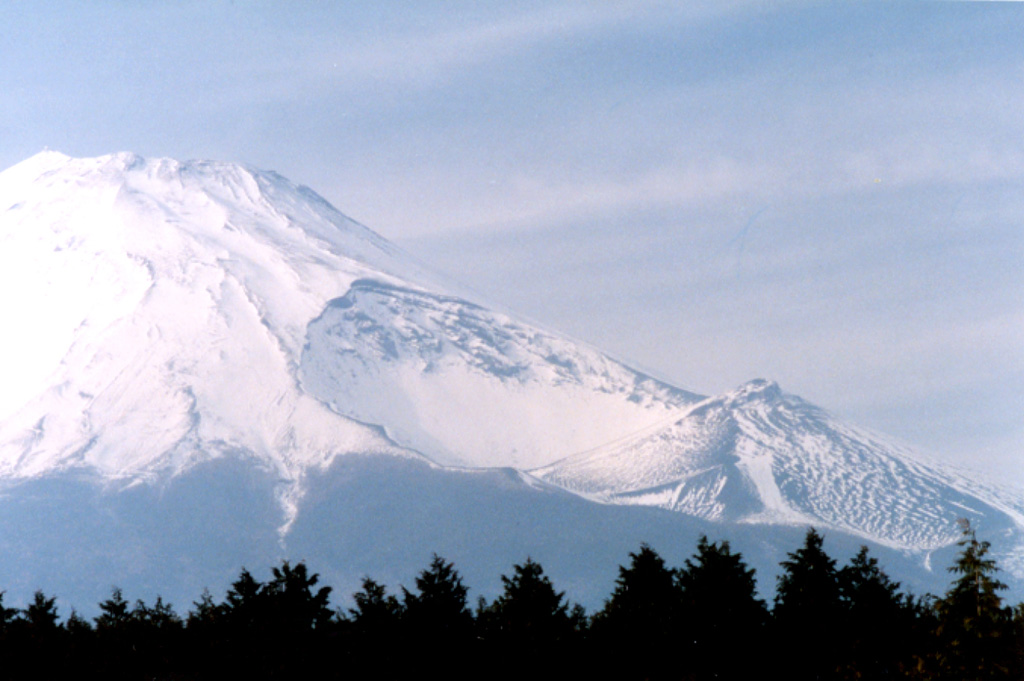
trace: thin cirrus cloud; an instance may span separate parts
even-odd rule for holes
[[[993,452],[1020,451],[1022,353],[1017,347],[1023,286],[1020,187],[1024,179],[1022,12],[1010,5],[946,3],[592,2],[280,4],[238,0],[234,2],[9,4],[1,7],[0,160],[9,166],[48,145],[77,156],[129,149],[145,155],[237,160],[273,170],[316,189],[341,210],[415,251],[505,306],[600,345],[699,391],[714,392],[762,375],[852,418],[953,456],[970,451],[969,432]]]
[[[1011,112],[1020,111],[1023,97],[1005,63],[964,60],[937,74],[921,65],[944,60],[914,58],[914,49],[893,40],[851,57],[829,53],[803,64],[808,47],[778,49],[759,69],[730,71],[697,82],[587,83],[567,78],[559,93],[544,88],[535,101],[507,113],[485,107],[482,114],[471,105],[452,110],[429,101],[398,143],[423,152],[408,157],[394,176],[412,201],[371,210],[362,217],[391,235],[403,237],[449,229],[490,229],[548,224],[611,210],[625,212],[651,205],[708,203],[722,198],[803,199],[863,190],[878,182],[893,187],[943,182],[954,186],[1019,179],[1024,171],[1024,156]],[[459,116],[457,136],[437,132],[434,117]],[[872,65],[846,75],[845,59],[861,58]],[[358,196],[364,178],[339,178]],[[367,152],[389,157],[388,144]],[[480,167],[482,157],[506,159]],[[664,72],[668,66],[655,64],[645,69]],[[722,59],[743,61],[740,56],[727,54]]]
[[[645,25],[667,20],[710,20],[752,3],[736,1],[723,3],[698,2],[684,8],[656,0],[633,3],[626,10],[618,3],[527,4],[527,9],[518,9],[517,4],[477,8],[472,12],[426,12],[420,7],[407,8],[409,16],[399,19],[383,10],[367,31],[365,25],[350,25],[344,9],[332,14],[326,23],[304,23],[292,28],[285,23],[276,38],[282,49],[272,62],[251,62],[245,71],[262,77],[269,86],[258,89],[268,97],[305,97],[316,92],[401,86],[405,93],[443,87],[472,76],[477,69],[499,63],[502,69],[518,57],[594,39],[604,34],[643,29]]]

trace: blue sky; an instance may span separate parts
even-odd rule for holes
[[[712,393],[764,376],[858,424],[896,436],[930,454],[1024,482],[1024,36],[1024,3],[924,2],[775,3],[765,2],[506,3],[235,2],[0,3],[0,166],[7,167],[47,147],[82,157],[129,149],[145,156],[226,159],[274,170],[315,189],[342,210],[479,291],[481,298],[587,341],[697,392]]]

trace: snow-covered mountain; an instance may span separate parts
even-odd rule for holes
[[[576,518],[575,541],[616,528],[605,544],[621,547],[653,527],[681,527],[688,537],[709,523],[746,537],[744,528],[773,528],[787,538],[808,524],[923,557],[957,539],[956,517],[968,516],[1001,535],[1004,556],[1023,556],[1024,496],[930,464],[909,450],[849,426],[763,380],[721,396],[705,398],[638,372],[598,350],[470,301],[458,286],[333,208],[314,193],[279,176],[226,163],[149,160],[127,153],[81,160],[46,151],[0,174],[0,517],[12,533],[72,498],[91,511],[59,537],[61,547],[79,542],[83,565],[104,535],[129,526],[139,546],[124,557],[125,570],[136,575],[140,555],[188,557],[175,574],[189,575],[208,550],[226,551],[224,565],[252,563],[237,537],[275,535],[259,555],[301,546],[318,553],[327,534],[356,555],[377,555],[379,541],[407,525],[407,536],[445,538],[486,516],[505,538],[487,539],[484,527],[467,532],[476,544],[494,541],[491,556],[507,555],[512,546],[550,545],[553,557],[574,548],[552,538],[565,518],[541,517],[540,507]],[[0,549],[45,557],[36,535],[0,534]],[[169,523],[184,544],[155,545],[148,533]],[[449,534],[430,534],[409,506],[434,509],[431,522]],[[180,537],[206,536],[207,550]],[[47,574],[47,564],[36,562],[28,574]],[[1024,578],[1024,560],[1010,561]]]
[[[5,330],[0,340],[0,375],[5,377],[0,406],[0,474],[7,478],[30,477],[70,468],[85,468],[125,482],[179,473],[193,464],[226,451],[243,451],[287,480],[295,480],[307,467],[325,464],[337,451],[398,451],[374,429],[335,416],[322,404],[299,389],[295,377],[308,323],[329,300],[362,276],[393,277],[396,271],[419,273],[418,265],[364,227],[344,218],[322,200],[273,174],[251,172],[231,164],[147,161],[129,153],[81,160],[46,151],[0,174],[0,285],[5,292],[0,313]],[[282,502],[295,491],[281,486]]]
[[[574,455],[533,472],[537,477],[602,502],[656,506],[714,521],[800,525],[832,528],[896,548],[929,550],[948,545],[958,538],[956,518],[1002,515],[1004,525],[1024,524],[1024,499],[1000,492],[995,486],[985,487],[947,469],[922,463],[916,454],[868,432],[842,424],[823,410],[781,390],[773,381],[755,380],[727,394],[703,400],[677,420],[592,450]]]
[[[515,321],[454,296],[439,277],[361,225],[346,218],[313,193],[276,175],[223,163],[147,160],[128,153],[82,160],[47,151],[0,174],[0,284],[6,292],[0,314],[7,330],[0,339],[0,374],[5,377],[0,404],[0,475],[16,479],[79,466],[125,481],[174,474],[225,451],[242,452],[274,470],[286,483],[281,498],[295,498],[305,472],[347,452],[425,453],[437,462],[484,466],[535,466],[664,420],[698,397],[648,378],[585,346]]]
[[[346,295],[331,302],[321,316],[309,325],[308,342],[301,366],[302,387],[337,411],[361,421],[385,425],[391,437],[443,464],[526,467],[542,465],[566,452],[585,450],[677,415],[699,397],[644,376],[592,349],[457,298],[368,280],[355,281]]]

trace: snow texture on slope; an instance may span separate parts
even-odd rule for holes
[[[401,452],[378,431],[338,416],[299,389],[295,376],[309,321],[353,281],[369,274],[386,279],[398,271],[418,273],[418,265],[365,228],[276,175],[220,163],[142,159],[129,153],[75,160],[50,151],[0,173],[0,286],[5,291],[0,308],[5,331],[0,339],[0,373],[4,378],[0,411],[0,476],[28,477],[73,467],[90,468],[109,478],[134,479],[186,469],[198,460],[228,452],[245,452],[287,480],[296,480],[306,467],[326,465],[336,453],[351,451]]]
[[[933,549],[958,539],[957,518],[998,514],[1006,525],[1021,524],[1021,501],[987,486],[971,483],[955,473],[919,463],[912,453],[868,433],[842,424],[825,412],[793,395],[784,394],[775,383],[757,379],[725,395],[701,401],[680,419],[616,443],[578,454],[532,472],[539,478],[606,503],[653,505],[717,521],[811,525],[833,528],[898,548]]]
[[[277,175],[227,163],[148,160],[126,153],[82,160],[46,151],[0,174],[0,286],[20,294],[4,296],[0,315],[7,330],[0,344],[0,476],[25,478],[68,467],[93,468],[108,477],[131,479],[181,471],[202,458],[233,450],[247,453],[293,482],[310,466],[323,466],[338,452],[399,451],[384,432],[444,462],[478,465],[540,465],[672,415],[698,398],[642,376],[590,349],[451,296],[452,286],[374,233],[342,215],[314,193]]]
[[[308,345],[302,361],[303,387],[345,415],[367,422],[386,424],[388,436],[445,464],[528,467],[546,464],[570,452],[592,447],[682,413],[682,408],[699,398],[638,373],[585,346],[542,331],[460,299],[369,280],[356,281],[345,296],[333,301],[309,328]]]
[[[298,514],[305,482],[343,454],[366,453],[430,459],[450,466],[531,468],[536,477],[598,502],[662,507],[712,521],[822,525],[902,548],[931,549],[956,539],[955,517],[996,516],[1009,533],[1024,525],[1024,495],[918,462],[910,451],[839,423],[829,415],[761,380],[707,401],[621,365],[594,349],[466,301],[454,286],[311,192],[276,175],[226,163],[147,160],[128,153],[81,160],[46,151],[0,174],[0,480],[10,483],[76,470],[125,485],[177,476],[213,458],[253,461],[275,480],[286,532]]]

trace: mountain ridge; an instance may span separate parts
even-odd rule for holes
[[[1020,526],[1023,503],[1011,503],[1008,492],[999,493],[995,485],[964,484],[959,475],[936,464],[924,465],[919,458],[860,429],[844,425],[823,410],[781,390],[776,383],[758,378],[734,390],[698,403],[678,420],[590,451],[577,454],[531,472],[542,479],[608,503],[644,503],[710,519],[734,522],[816,525],[848,532],[897,548],[927,550],[950,544],[958,536],[955,521],[961,515],[980,515],[968,500],[982,494],[991,510],[1007,514],[1006,523]]]
[[[128,153],[81,160],[48,151],[0,173],[0,286],[19,295],[3,297],[0,315],[15,332],[0,336],[0,373],[9,377],[0,393],[0,486],[26,490],[25,481],[89,472],[124,489],[136,484],[168,484],[223,459],[259,468],[258,485],[270,485],[280,516],[276,542],[283,547],[303,515],[310,487],[349,456],[394,457],[449,476],[467,470],[515,470],[521,484],[611,506],[640,506],[723,527],[816,525],[925,558],[957,539],[956,518],[985,519],[1024,578],[1024,494],[924,461],[917,453],[850,425],[761,378],[719,395],[705,397],[656,379],[585,344],[466,299],[459,287],[339,211],[313,192],[274,173],[223,162],[150,160]]]

